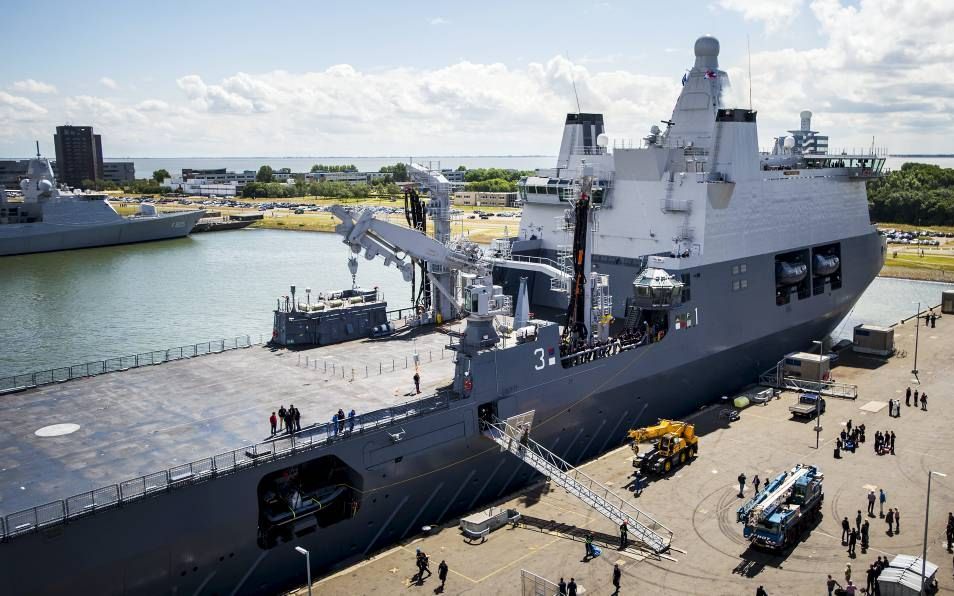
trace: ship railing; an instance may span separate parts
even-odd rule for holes
[[[424,398],[405,402],[339,421],[337,425],[331,422],[313,424],[294,434],[277,436],[244,447],[82,493],[0,517],[0,541],[3,541],[138,500],[142,498],[199,482],[309,450],[323,447],[385,427],[389,427],[426,414],[449,407],[455,395],[450,389],[442,389]]]
[[[0,395],[51,384],[85,378],[147,366],[242,348],[246,348],[263,343],[264,338],[261,334],[256,342],[249,334],[229,339],[212,340],[205,342],[94,361],[29,373],[0,378]]]
[[[528,255],[515,254],[511,254],[507,257],[499,257],[505,261],[523,262],[547,265],[559,270],[561,266],[557,261],[548,258]]]

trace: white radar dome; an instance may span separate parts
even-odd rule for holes
[[[20,181],[20,185],[21,191],[26,192],[29,187],[30,181],[29,179],[23,179]]]
[[[701,69],[718,69],[718,57],[720,50],[720,45],[718,40],[714,37],[707,35],[697,39],[694,46],[695,60],[695,67]]]
[[[608,146],[609,142],[608,136],[604,133],[602,133],[597,136],[596,143],[598,147],[605,148]]]
[[[795,145],[795,140],[792,136],[788,136],[784,139],[783,144],[784,148],[788,149],[792,149]]]
[[[47,180],[41,180],[38,184],[38,191],[44,194],[51,192],[53,189],[53,185],[51,181]]]

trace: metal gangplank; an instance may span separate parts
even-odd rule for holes
[[[603,485],[569,464],[533,440],[528,438],[525,445],[520,442],[522,431],[501,420],[485,423],[484,434],[500,445],[502,449],[519,458],[571,494],[618,526],[626,522],[633,538],[643,543],[654,552],[662,553],[670,548],[673,532]]]
[[[797,482],[811,471],[811,467],[799,465],[793,471],[787,471],[778,477],[761,493],[757,494],[741,509],[739,517],[751,525],[759,523],[774,513],[778,507],[788,501]]]
[[[859,394],[857,385],[827,381],[813,381],[784,375],[783,365],[780,361],[776,366],[763,373],[759,377],[759,385],[767,387],[771,387],[776,389],[818,393],[827,396],[855,400]]]

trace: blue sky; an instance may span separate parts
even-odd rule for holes
[[[107,156],[148,156],[454,154],[555,153],[563,113],[574,108],[571,79],[577,81],[584,110],[604,111],[610,136],[639,139],[651,124],[669,116],[682,72],[692,63],[692,43],[699,35],[710,33],[722,40],[721,67],[729,72],[737,102],[747,103],[746,37],[751,38],[754,95],[763,144],[796,123],[799,109],[813,109],[818,127],[832,135],[832,146],[869,144],[872,135],[895,151],[952,151],[949,90],[929,87],[939,77],[949,79],[952,9],[941,1],[735,0],[648,2],[294,2],[7,2],[1,42],[5,63],[0,79],[0,155],[25,155],[34,137],[49,141],[57,123],[92,124],[102,133]]]

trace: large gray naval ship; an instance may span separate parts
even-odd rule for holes
[[[499,448],[483,431],[494,420],[532,413],[530,437],[573,465],[624,442],[629,428],[684,415],[755,379],[789,353],[829,334],[852,307],[883,265],[884,246],[868,217],[865,180],[878,174],[884,160],[871,155],[829,155],[785,139],[772,154],[759,154],[755,111],[722,106],[726,73],[718,69],[718,41],[706,36],[695,43],[695,60],[664,131],[654,126],[641,147],[609,150],[601,114],[569,114],[556,167],[523,180],[524,211],[518,236],[497,240],[489,251],[452,236],[447,181],[436,171],[413,165],[411,175],[431,192],[425,208],[412,196],[408,229],[337,208],[338,230],[351,250],[401,268],[421,301],[408,329],[386,338],[358,340],[296,352],[258,347],[172,362],[154,353],[163,364],[53,385],[29,387],[3,397],[0,446],[1,570],[6,594],[258,594],[279,592],[304,582],[304,560],[295,547],[308,549],[314,575],[363,558],[431,525],[443,522],[513,491],[536,477],[532,469]],[[290,401],[303,413],[303,430],[274,437],[267,431],[267,414]],[[34,434],[39,419],[72,425]],[[337,409],[357,414],[328,424]],[[418,396],[410,379],[416,370],[423,382]]]
[[[10,201],[4,189],[0,188],[0,256],[45,252],[140,242],[181,237],[189,234],[204,212],[157,213],[154,207],[145,205],[141,214],[129,217],[120,216],[107,202],[104,195],[67,192],[58,187],[48,160],[38,156],[29,163],[26,177],[21,182],[23,201]]]

